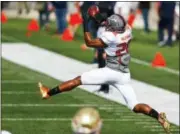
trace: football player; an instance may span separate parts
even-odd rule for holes
[[[170,133],[170,124],[166,118],[165,113],[160,113],[146,104],[140,103],[137,101],[135,93],[133,89],[129,83],[131,78],[130,71],[128,66],[130,61],[130,54],[128,48],[130,42],[132,38],[132,32],[130,27],[126,23],[126,22],[122,16],[114,14],[107,18],[106,21],[102,22],[100,20],[99,10],[97,6],[92,8],[90,7],[87,14],[88,14],[89,18],[99,19],[97,20],[104,25],[104,28],[101,28],[101,32],[99,34],[98,38],[93,39],[89,31],[88,26],[88,20],[84,19],[83,25],[84,29],[84,38],[87,46],[97,48],[104,48],[107,56],[106,61],[106,67],[92,70],[84,73],[82,75],[70,80],[66,81],[55,87],[51,89],[39,83],[40,90],[42,98],[46,99],[54,95],[69,91],[81,85],[96,85],[109,84],[113,86],[118,89],[123,96],[124,100],[125,100],[128,107],[130,109],[136,113],[142,113],[156,119],[162,126],[167,133]]]
[[[100,117],[99,113],[96,109],[92,108],[83,108],[79,110],[75,115],[72,120],[71,124],[73,133],[76,134],[99,134],[101,133],[102,121]]]

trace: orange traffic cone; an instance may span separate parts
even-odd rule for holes
[[[32,19],[28,25],[27,28],[28,31],[32,31],[35,32],[39,31],[39,26],[38,22],[34,19]]]
[[[166,65],[166,64],[165,60],[163,56],[160,52],[157,52],[153,61],[152,62],[152,66],[155,67],[165,67]]]
[[[1,12],[1,20],[2,24],[6,23],[7,22],[7,18],[4,12]]]
[[[134,15],[133,13],[129,15],[128,19],[128,23],[132,28],[133,26],[133,25],[135,18],[135,13]]]
[[[72,41],[73,39],[73,35],[68,28],[66,29],[65,29],[62,35],[62,40],[67,41]]]
[[[71,14],[70,17],[69,24],[73,26],[78,24],[82,24],[82,20],[83,22],[81,15],[78,13],[73,13],[75,14]]]

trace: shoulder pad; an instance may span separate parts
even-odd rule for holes
[[[114,34],[111,32],[103,32],[100,37],[101,40],[107,45],[112,44],[110,43],[115,43],[115,39],[116,39]]]

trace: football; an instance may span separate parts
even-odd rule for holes
[[[99,7],[95,5],[94,5],[90,7],[89,7],[88,11],[88,15],[92,17],[93,17],[97,14],[99,13]]]

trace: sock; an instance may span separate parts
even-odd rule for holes
[[[59,90],[59,86],[56,87],[49,90],[48,95],[51,96],[55,95],[62,92]]]
[[[152,117],[157,119],[158,121],[159,115],[159,114],[156,110],[152,109],[151,110],[148,115]]]

